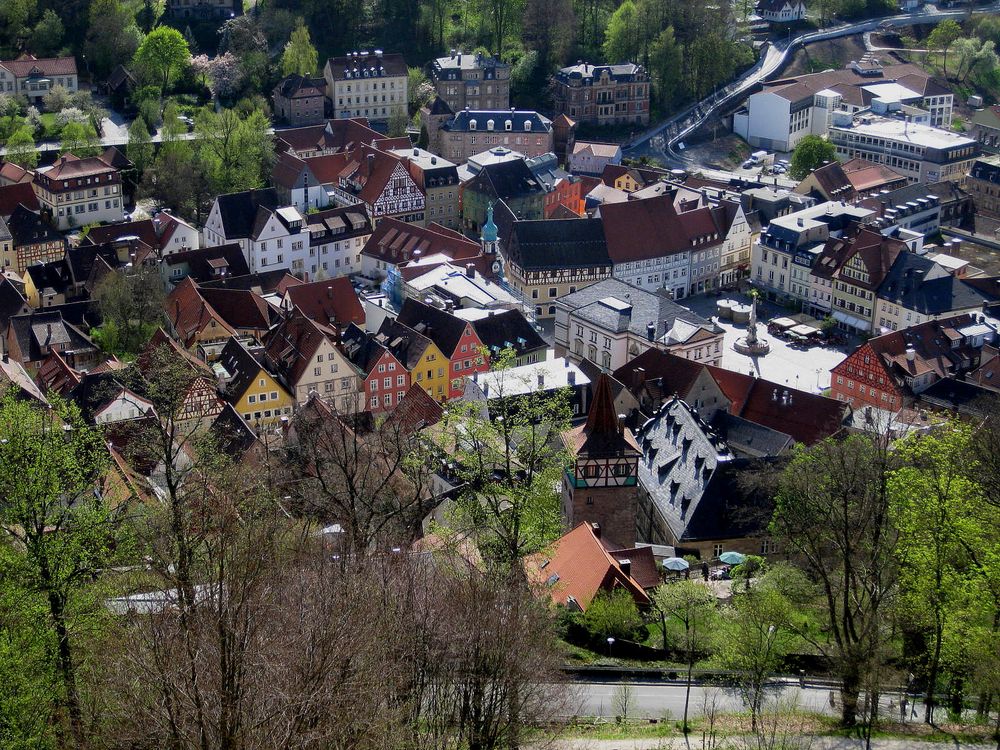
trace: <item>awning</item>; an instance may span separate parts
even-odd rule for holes
[[[849,327],[857,330],[866,332],[870,330],[870,325],[869,321],[856,318],[840,311],[833,311],[833,318]]]

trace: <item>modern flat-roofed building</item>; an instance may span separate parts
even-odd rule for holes
[[[936,127],[910,122],[905,119],[868,114],[842,116],[838,113],[830,127],[829,140],[836,146],[838,157],[844,159],[863,158],[876,163],[885,164],[914,181],[931,183],[946,180],[963,181],[979,153],[979,145],[974,139]]]

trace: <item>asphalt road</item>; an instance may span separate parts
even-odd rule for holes
[[[883,24],[898,26],[934,22],[950,18],[960,18],[966,15],[967,9],[943,10],[929,4],[919,11],[846,24],[800,35],[784,42],[779,41],[768,44],[762,57],[739,78],[711,96],[650,128],[635,138],[624,150],[628,156],[634,157],[651,152],[675,166],[687,166],[687,160],[674,148],[696,130],[707,118],[731,106],[745,95],[755,86],[773,76],[783,65],[787,57],[798,47],[821,41],[873,31]],[[1000,2],[975,9],[979,12],[1000,10]]]
[[[630,682],[630,691],[628,717],[638,719],[676,719],[683,716],[685,684],[669,683]],[[568,685],[566,712],[571,715],[612,719],[621,714],[618,698],[622,684],[614,682],[573,682]],[[812,712],[839,715],[839,694],[836,707],[830,704],[831,689],[826,687],[801,687],[795,682],[774,683],[767,690],[767,701]],[[692,685],[689,709],[690,716],[700,716],[713,704],[718,712],[727,713],[745,711],[746,707],[736,689],[711,686]],[[891,700],[893,714],[898,717],[898,695],[885,695],[881,702],[882,711],[889,712]],[[917,715],[922,717],[922,705],[917,701]]]

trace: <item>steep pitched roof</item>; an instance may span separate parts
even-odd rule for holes
[[[551,219],[528,221],[516,221],[511,225],[513,234],[506,244],[511,251],[511,260],[525,270],[562,269],[584,267],[603,267],[611,265],[603,223],[600,218],[588,219]]]
[[[292,74],[282,79],[273,89],[273,95],[291,99],[324,96],[326,87],[325,80],[321,78],[306,77],[296,74]]]
[[[63,319],[59,311],[44,310],[15,316],[10,319],[9,331],[14,337],[22,354],[27,362],[38,362],[45,358],[45,349],[54,344],[61,345],[64,349],[73,350],[78,353],[97,350],[97,348],[83,332]]]
[[[651,198],[602,205],[600,210],[609,254],[613,261],[618,263],[656,258],[687,251],[697,247],[721,244],[725,238],[725,234],[716,223],[716,217],[710,207],[706,206],[678,213],[671,195],[664,195]]]
[[[277,209],[279,202],[275,188],[265,188],[217,196],[216,200],[226,238],[231,240],[248,238],[252,235],[259,208]]]
[[[383,321],[376,335],[376,340],[388,348],[408,371],[412,371],[431,344],[431,340],[403,323],[397,320],[387,316]]]
[[[370,374],[376,365],[389,350],[377,341],[375,335],[368,333],[352,323],[346,328],[341,337],[341,348],[348,360],[362,373],[366,376]]]
[[[97,245],[116,241],[123,238],[135,237],[151,247],[160,247],[160,241],[152,219],[147,218],[128,222],[123,222],[92,227],[88,232],[86,237],[82,240],[81,244]]]
[[[404,396],[403,400],[398,403],[388,419],[389,425],[398,425],[400,430],[407,435],[437,424],[443,416],[444,409],[424,389],[420,383],[414,382]]]
[[[219,362],[231,378],[225,388],[233,401],[239,400],[246,392],[264,368],[262,361],[243,344],[239,339],[234,336],[228,340],[220,355]]]
[[[15,60],[3,61],[0,65],[6,68],[19,78],[23,78],[38,74],[45,76],[71,76],[77,74],[76,61],[74,56],[69,56],[54,58],[39,58],[27,53],[23,53]]]
[[[342,151],[351,151],[363,143],[371,143],[383,136],[370,128],[368,118],[350,118],[346,119],[329,120],[326,124],[279,130],[275,135],[279,150],[292,150],[297,152],[312,151],[324,151],[332,153]]]
[[[867,282],[851,276],[849,283],[874,291],[879,287],[899,255],[908,251],[903,241],[885,237],[878,232],[865,228],[860,228],[853,234],[838,238],[830,238],[826,243],[815,264],[813,272],[818,276],[828,278],[839,278],[845,265],[855,257],[859,257],[868,276]]]
[[[363,254],[395,265],[409,261],[415,258],[441,254],[455,260],[462,260],[480,255],[481,249],[480,245],[457,232],[432,222],[429,226],[423,227],[388,217],[379,222],[362,250]],[[418,250],[420,256],[414,256]]]
[[[213,288],[200,288],[199,291],[203,299],[231,326],[236,329],[249,329],[266,330],[270,325],[270,309],[266,301],[262,297],[250,290],[245,290],[217,287]]]
[[[471,324],[447,312],[408,297],[404,302],[398,316],[399,321],[432,340],[446,357],[451,358],[454,354],[460,340],[467,326],[471,327]]]
[[[487,164],[480,171],[467,185],[467,189],[476,190],[494,198],[505,200],[528,194],[538,194],[545,191],[523,159],[518,159],[496,163]]]
[[[0,218],[6,219],[13,214],[18,205],[23,205],[31,211],[40,211],[40,205],[30,182],[20,182],[15,184],[0,185]]]
[[[217,271],[221,265],[225,267],[226,275],[230,277],[242,277],[250,274],[250,270],[239,244],[235,243],[229,243],[224,245],[214,246],[173,253],[165,257],[162,261],[167,267],[185,265],[190,269],[188,276],[198,282],[206,282],[218,278]]]
[[[905,251],[898,256],[876,292],[877,297],[928,316],[938,316],[954,311],[961,311],[981,306],[988,296],[961,280],[927,257]]]
[[[38,213],[27,208],[22,204],[18,204],[7,221],[7,226],[12,238],[15,247],[55,242],[63,240],[63,236],[43,220]]]
[[[192,279],[186,278],[175,287],[165,301],[165,312],[184,347],[190,347],[196,339],[197,335],[214,321],[220,336],[236,336],[236,331],[205,299]]]
[[[352,285],[347,277],[339,277],[291,286],[285,292],[285,300],[300,311],[307,317],[327,326],[344,326],[353,323],[364,326],[365,318],[364,309]]]
[[[305,316],[298,310],[294,310],[267,334],[265,341],[264,354],[269,365],[283,380],[289,388],[296,387],[303,375],[312,364],[315,355],[323,341],[335,342],[338,334],[331,328]]]
[[[234,290],[252,291],[258,295],[275,293],[284,294],[289,288],[305,284],[302,280],[290,274],[288,270],[282,268],[255,272],[239,276],[228,276],[207,281],[199,281],[198,284],[201,289],[209,289],[224,288]]]
[[[517,356],[548,347],[545,341],[519,310],[514,309],[501,312],[492,312],[486,316],[473,321],[473,326],[482,343],[494,353],[507,348],[512,348]]]
[[[585,424],[571,429],[563,434],[563,442],[574,455],[595,458],[611,456],[637,455],[640,451],[630,429],[624,426],[615,411],[614,400],[609,377],[603,372],[598,379],[596,384]]]
[[[527,558],[524,563],[527,575],[540,592],[550,597],[556,604],[576,606],[585,611],[597,595],[602,591],[610,592],[622,588],[630,593],[638,605],[647,606],[650,600],[640,584],[624,572],[618,560],[603,545],[590,524],[582,523],[556,541],[547,549]]]

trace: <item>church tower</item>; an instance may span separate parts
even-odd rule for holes
[[[602,373],[597,382],[586,424],[563,433],[563,442],[572,459],[563,478],[563,515],[567,528],[573,528],[583,522],[599,524],[603,538],[623,548],[631,547],[635,544],[638,501],[638,462],[642,452],[631,432],[616,415],[609,377]]]
[[[486,216],[486,220],[482,227],[480,237],[483,254],[496,257],[499,253],[498,229],[493,218],[494,215],[492,202],[487,206]]]

